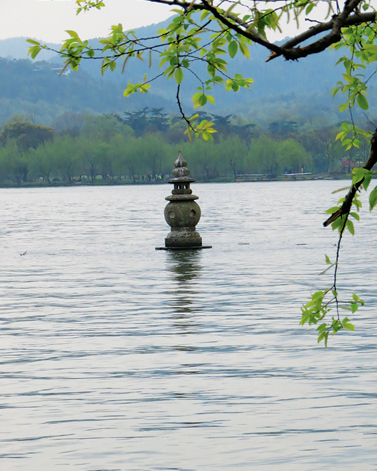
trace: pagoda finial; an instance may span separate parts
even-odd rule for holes
[[[183,167],[187,167],[187,162],[184,158],[181,152],[179,150],[178,157],[174,163],[174,164],[176,168]]]
[[[185,177],[189,177],[190,173],[190,171],[187,167],[187,162],[184,158],[181,152],[180,150],[178,156],[174,163],[175,168],[173,169],[172,174],[175,179]],[[196,181],[194,180],[190,179],[192,180],[190,181]]]

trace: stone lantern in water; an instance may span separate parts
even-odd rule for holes
[[[191,178],[189,169],[187,168],[187,164],[180,151],[178,157],[174,163],[175,167],[172,173],[174,175],[168,182],[174,184],[174,188],[171,195],[165,198],[170,202],[166,205],[164,214],[166,222],[171,226],[171,231],[165,239],[165,247],[157,249],[174,250],[197,249],[212,248],[209,246],[203,246],[201,236],[196,230],[196,226],[200,219],[201,215],[201,211],[199,206],[196,202],[198,196],[193,195],[190,187],[190,183],[195,182],[195,179]]]

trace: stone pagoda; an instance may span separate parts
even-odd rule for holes
[[[199,206],[196,201],[199,197],[192,194],[190,187],[191,183],[195,182],[195,179],[191,178],[189,169],[187,168],[187,164],[180,151],[177,159],[174,163],[175,167],[172,173],[172,177],[168,182],[174,184],[173,193],[164,199],[170,202],[166,205],[164,214],[166,222],[171,226],[171,231],[165,239],[165,246],[158,249],[173,250],[197,249],[210,248],[209,246],[203,246],[200,234],[195,230],[201,216],[201,211]]]

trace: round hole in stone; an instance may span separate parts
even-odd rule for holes
[[[195,210],[191,210],[189,213],[190,218],[191,217],[195,217],[196,213]]]
[[[173,211],[170,211],[168,214],[168,215],[170,219],[174,219],[175,217],[175,215]]]

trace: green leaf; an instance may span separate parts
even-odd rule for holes
[[[39,53],[41,49],[41,47],[35,46],[31,48],[30,48],[29,52],[31,55],[32,59],[36,59],[35,58]]]
[[[347,82],[352,83],[354,81],[354,77],[353,77],[350,75],[346,74],[342,74],[343,77]]]
[[[354,325],[350,323],[347,323],[343,325],[344,328],[349,330],[351,331],[355,331],[355,329]]]
[[[370,174],[365,175],[363,183],[363,186],[364,190],[368,190],[367,189],[372,179],[373,174],[372,173],[368,173]]]
[[[203,11],[201,15],[201,21],[202,21],[211,13],[207,11]]]
[[[370,206],[370,210],[371,212],[376,205],[377,203],[377,185],[372,191],[370,194],[369,199]]]
[[[355,313],[358,309],[359,308],[358,304],[357,304],[353,302],[351,302],[350,305],[351,305],[351,309],[352,313]]]
[[[248,59],[250,58],[250,52],[248,46],[240,42],[239,44],[239,48],[242,54]]]
[[[323,332],[327,327],[327,324],[325,323],[323,323],[319,326],[318,326],[316,330],[319,332]]]
[[[358,221],[360,220],[360,216],[358,214],[354,212],[350,212],[350,216],[351,216],[357,220]]]
[[[364,110],[368,110],[369,108],[368,100],[366,98],[363,94],[359,93],[357,96],[357,102],[360,108]]]
[[[334,213],[338,210],[339,210],[339,207],[337,206],[330,208],[325,211],[325,213],[329,214],[333,214]]]
[[[359,182],[363,180],[365,176],[368,172],[369,171],[363,168],[358,168],[354,167],[352,170],[353,177],[352,180],[352,184],[354,185]]]
[[[231,58],[234,58],[237,53],[238,49],[238,45],[236,41],[232,41],[229,43],[228,50],[229,54]]]
[[[184,77],[184,75],[183,71],[181,67],[180,67],[176,69],[175,74],[175,79],[178,84],[181,84]]]
[[[339,139],[343,140],[344,136],[345,138],[346,133],[342,131],[343,132],[339,132],[336,137],[335,140],[336,142]]]
[[[374,54],[372,53],[377,54],[377,45],[375,44],[365,44],[364,47],[364,49],[368,51],[369,53]]]
[[[353,222],[349,220],[347,220],[346,225],[347,228],[352,235],[356,234],[355,233]]]
[[[194,94],[192,99],[194,103],[197,101],[198,101],[202,94],[202,92],[196,92],[198,93]]]
[[[207,102],[207,98],[205,94],[201,94],[201,95],[198,101],[199,101],[199,105],[202,106],[204,106]]]
[[[350,131],[348,123],[344,122],[341,124],[341,128],[342,128],[344,132],[348,133]]]
[[[75,39],[78,43],[82,44],[82,40],[79,37],[77,33],[77,32],[70,30],[66,30],[66,31],[71,37],[71,38]]]
[[[27,39],[27,43],[28,42],[31,44],[39,46],[40,44],[40,43],[36,41],[31,39]]]
[[[339,217],[331,224],[331,226],[333,230],[338,229],[339,233],[340,233],[344,226],[345,217],[347,216],[343,215]]]

